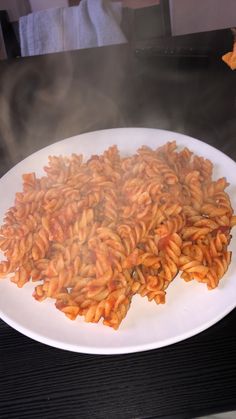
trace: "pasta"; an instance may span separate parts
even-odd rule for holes
[[[36,282],[34,297],[38,302],[50,298],[55,300],[56,307],[72,320],[81,315],[88,322],[98,322],[101,318],[104,324],[117,329],[128,312],[133,297],[135,293],[161,304],[165,302],[167,288],[179,272],[185,281],[196,280],[207,285],[209,289],[215,288],[230,264],[231,252],[227,250],[231,237],[230,232],[236,221],[229,197],[225,190],[228,185],[225,178],[212,180],[213,165],[210,161],[195,155],[186,148],[178,152],[174,140],[155,150],[143,146],[133,156],[121,157],[116,146],[112,146],[101,155],[95,155],[85,162],[82,156],[74,154],[70,157],[50,156],[48,166],[44,168],[46,175],[38,179],[34,173],[23,174],[23,191],[16,193],[14,206],[7,211],[0,232],[0,248],[6,257],[0,264],[0,277],[9,277],[19,288],[29,281]]]

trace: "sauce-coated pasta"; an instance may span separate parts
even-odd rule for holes
[[[178,153],[175,142],[170,142],[154,151],[144,146],[134,155],[121,158],[116,146],[111,147],[101,155],[92,156],[88,161],[83,161],[83,156],[74,154],[70,157],[50,156],[44,177],[39,178],[33,173],[23,175],[23,191],[16,194],[14,206],[8,210],[0,231],[0,248],[6,259],[0,263],[0,277],[8,277],[20,287],[30,280],[36,283],[34,297],[38,302],[48,298],[56,299],[55,305],[71,319],[81,315],[89,322],[97,322],[102,318],[104,324],[117,329],[128,311],[133,295],[137,293],[159,304],[165,302],[166,290],[179,271],[185,281],[196,280],[206,284],[209,289],[215,288],[229,266],[231,253],[228,249],[231,228],[236,222],[229,197],[225,190],[228,185],[225,178],[212,180],[213,165],[210,161],[195,155],[186,148]]]

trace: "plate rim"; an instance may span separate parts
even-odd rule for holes
[[[129,345],[130,346],[114,347],[101,347],[81,345],[63,342],[50,338],[46,337],[40,333],[35,332],[14,321],[0,309],[0,318],[10,326],[22,334],[36,341],[58,349],[68,350],[73,352],[97,355],[116,355],[141,352],[152,350],[171,345],[183,341],[196,335],[206,330],[221,320],[236,308],[236,301],[217,316],[190,331],[185,332],[180,335],[149,343]],[[184,133],[157,128],[135,127],[121,127],[117,128],[110,128],[88,132],[81,133],[52,143],[32,153],[20,161],[5,173],[0,179],[0,183],[4,182],[6,176],[14,169],[39,153],[45,151],[51,147],[55,147],[61,143],[64,143],[82,136],[93,135],[97,134],[102,135],[114,131],[125,131],[130,130],[149,131],[169,134],[174,140],[176,135],[177,136],[183,137],[205,146],[209,149],[222,155],[224,159],[228,159],[232,163],[236,165],[236,162],[230,157],[215,147],[203,141],[190,136]],[[178,143],[178,138],[176,138],[176,142]]]
[[[0,311],[0,318],[11,327],[18,332],[27,337],[35,341],[57,349],[66,350],[71,352],[87,354],[94,355],[122,355],[132,353],[146,352],[147,351],[157,349],[175,344],[184,341],[205,331],[211,327],[216,324],[225,317],[236,308],[236,304],[233,304],[217,317],[212,320],[211,322],[205,323],[201,326],[191,330],[191,332],[186,332],[181,335],[179,335],[174,338],[170,338],[159,341],[146,344],[123,346],[118,348],[110,347],[94,347],[82,345],[83,346],[74,345],[69,343],[65,343],[49,338],[45,338],[42,334],[38,334],[27,329],[22,326],[15,326],[15,322],[11,320],[8,316],[1,314],[3,312]]]
[[[203,141],[184,133],[158,128],[154,128],[138,127],[133,126],[131,127],[127,127],[109,128],[98,130],[85,132],[68,137],[64,139],[56,140],[52,143],[35,151],[27,156],[23,159],[18,162],[12,167],[0,178],[0,183],[8,173],[13,169],[21,164],[29,158],[34,157],[38,153],[45,150],[50,147],[58,145],[69,140],[72,140],[78,137],[85,136],[91,134],[101,133],[105,133],[109,131],[116,131],[137,130],[150,131],[157,132],[155,131],[164,132],[175,136],[176,134],[190,139],[211,149],[215,151],[215,150],[223,156],[228,159],[233,163],[236,164],[236,162],[229,156],[219,149]]]

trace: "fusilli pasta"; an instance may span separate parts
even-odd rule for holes
[[[38,179],[34,173],[23,174],[23,191],[16,194],[14,206],[7,211],[0,233],[0,248],[6,259],[0,263],[0,277],[8,277],[20,287],[30,280],[36,283],[34,297],[39,301],[49,298],[55,299],[55,306],[73,320],[80,314],[88,322],[97,322],[102,318],[104,324],[117,329],[129,309],[133,295],[138,294],[159,304],[165,302],[166,290],[179,271],[185,281],[196,280],[206,284],[209,289],[215,288],[230,264],[231,254],[227,249],[231,237],[230,232],[236,221],[231,205],[230,199],[225,190],[228,185],[225,178],[212,181],[213,166],[210,161],[195,155],[186,148],[178,152],[174,141],[154,150],[144,146],[134,155],[121,158],[116,146],[111,147],[101,155],[95,155],[85,162],[82,156],[74,154],[70,157],[50,156],[48,166],[44,168],[46,175]]]

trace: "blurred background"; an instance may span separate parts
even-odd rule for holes
[[[101,14],[109,15],[113,20],[113,25],[119,26],[127,41],[145,41],[153,44],[153,39],[160,37],[177,36],[218,30],[236,26],[236,0],[230,0],[126,0],[120,1],[112,0],[0,0],[0,59],[12,58],[22,55],[37,55],[42,53],[55,52],[63,50],[69,50],[92,46],[102,46],[82,42],[78,43],[68,41],[71,36],[69,26],[74,18],[75,36],[78,29],[86,34],[86,13],[93,14],[93,25],[97,30],[98,24],[102,25]],[[54,41],[54,49],[42,49],[28,48],[28,44],[43,42],[50,31]],[[68,36],[63,46],[54,40],[68,31]],[[118,36],[113,38],[113,44],[125,42]],[[52,12],[55,8],[60,8],[60,17],[57,12]],[[108,44],[105,38],[102,45]],[[77,9],[80,10],[80,17],[78,17]],[[73,12],[68,10],[72,6]],[[36,31],[38,37],[35,41]]]

